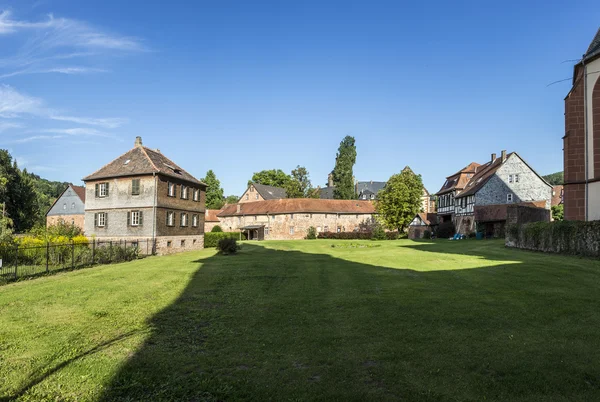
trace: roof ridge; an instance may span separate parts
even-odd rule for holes
[[[154,169],[158,172],[160,172],[160,170],[154,163],[147,153],[147,147],[143,146],[139,147],[141,148],[143,153],[150,163]]]

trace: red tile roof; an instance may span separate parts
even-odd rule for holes
[[[85,189],[86,188],[82,186],[78,186],[72,185],[71,186],[78,197],[85,203],[86,194]]]
[[[459,171],[452,175],[447,177],[447,180],[437,194],[442,194],[454,190],[460,190],[464,189],[468,182],[471,176],[474,175],[484,167],[487,165],[481,165],[475,162],[471,162],[471,163]]]
[[[551,206],[555,206],[560,204],[563,203],[563,185],[555,185],[554,187],[553,185],[552,193]]]
[[[219,222],[219,220],[217,216],[222,210],[212,209],[207,209],[205,212],[205,222]]]
[[[369,201],[317,199],[297,198],[299,199],[283,199],[269,200],[237,204],[227,205],[223,209],[218,215],[219,217],[232,216],[255,215],[293,213],[330,213],[353,214],[371,214],[376,213],[375,208],[373,203]],[[236,212],[239,205],[241,212]]]
[[[97,171],[84,178],[83,181],[87,181],[117,177],[140,175],[146,175],[155,173],[170,177],[176,178],[197,184],[204,184],[176,164],[158,151],[142,146],[137,146],[117,158]]]

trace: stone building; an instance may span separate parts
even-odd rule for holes
[[[55,225],[62,221],[64,223],[79,227],[83,231],[85,230],[84,226],[85,208],[85,200],[86,196],[85,192],[85,188],[81,186],[69,185],[57,199],[48,211],[46,215],[46,225],[49,226]]]
[[[433,233],[437,224],[437,220],[438,218],[436,213],[431,213],[419,212],[411,222],[408,227],[408,235],[407,233],[409,239],[419,239],[424,238],[427,231]]]
[[[554,185],[552,191],[552,195],[551,206],[556,206],[562,204],[563,204],[564,186],[562,185]]]
[[[261,201],[265,200],[287,198],[286,190],[282,188],[255,183],[251,183],[247,189],[244,193],[240,198],[238,202],[241,203]]]
[[[572,87],[565,99],[565,136],[563,137],[564,161],[564,216],[566,220],[600,220],[600,31],[599,29],[582,58],[574,67]]]
[[[222,211],[221,210],[213,209],[206,209],[205,214],[205,218],[204,229],[205,233],[210,232],[211,232],[214,227],[218,225],[220,226],[220,222],[218,217],[217,214]]]
[[[242,231],[246,233],[249,239],[267,239],[276,240],[301,239],[305,237],[310,226],[314,227],[319,232],[348,232],[369,230],[374,222],[375,210],[373,203],[369,201],[345,200],[302,199],[290,199],[284,198],[234,204],[225,206],[218,216],[224,231]]]
[[[151,240],[156,242],[156,251],[163,254],[178,251],[203,248],[205,209],[205,185],[158,151],[143,146],[141,138],[137,137],[133,148],[97,171],[83,179],[86,184],[85,211],[85,235],[107,240]]]
[[[552,186],[548,183],[515,152],[508,154],[502,150],[500,158],[492,153],[490,161],[483,165],[479,165],[476,173],[472,175],[462,190],[455,195],[453,219],[457,232],[466,234],[476,231],[475,222],[485,227],[486,233],[496,235],[501,233],[506,217],[506,208],[498,206],[517,204],[525,204],[538,203],[534,205],[549,210],[551,206],[552,192]],[[503,210],[505,212],[500,215],[493,211]],[[492,215],[494,219],[485,218]]]

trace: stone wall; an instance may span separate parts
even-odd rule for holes
[[[241,197],[239,198],[238,203],[243,203],[252,202],[263,201],[264,199],[256,190],[254,186],[250,185]]]
[[[221,222],[215,222],[213,221],[209,222],[205,222],[204,225],[204,233],[211,232],[214,227],[218,225],[219,227],[220,225],[222,229]]]
[[[85,215],[82,213],[78,214],[70,215],[50,215],[46,217],[46,225],[51,226],[55,225],[62,221],[63,222],[69,225],[73,225],[80,228],[83,232],[85,229],[84,221]]]
[[[155,239],[156,249],[156,255],[164,255],[196,250],[200,250],[204,248],[204,234],[198,234],[200,235],[186,236],[160,236]],[[108,242],[112,242],[116,245],[134,242],[139,242],[140,251],[141,255],[152,254],[152,247],[153,241],[152,237],[130,237],[107,237],[99,238],[96,240],[105,244]]]
[[[239,231],[242,227],[252,225],[263,225],[268,228],[268,234],[265,230],[265,240],[274,240],[303,239],[306,235],[309,227],[313,226],[320,232],[328,231],[333,232],[341,231],[344,232],[350,232],[364,230],[371,227],[374,222],[372,214],[347,214],[299,213],[290,214],[239,216],[220,217],[221,226],[224,231]],[[293,227],[293,233],[290,231]]]
[[[508,225],[523,224],[533,222],[551,222],[551,211],[545,209],[519,205],[512,205],[507,208],[507,217],[506,222]]]

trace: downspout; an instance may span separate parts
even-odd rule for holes
[[[157,184],[157,179],[156,172],[153,172],[154,182],[154,189],[153,212],[153,227],[152,232],[153,250],[155,253],[156,241],[156,226],[157,216],[156,214],[158,189]]]
[[[589,195],[588,190],[589,183],[588,182],[589,178],[588,159],[588,151],[589,147],[588,142],[588,104],[587,99],[588,93],[587,67],[585,64],[585,58],[582,62],[584,78],[584,114],[585,136],[585,189],[584,187],[585,195],[585,221],[588,221],[588,199]]]

